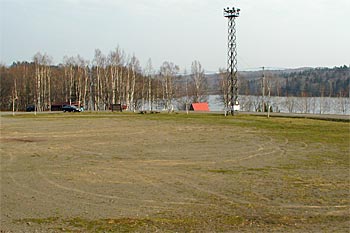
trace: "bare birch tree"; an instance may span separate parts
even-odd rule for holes
[[[86,101],[86,99],[88,87],[87,88],[88,82],[88,73],[87,66],[88,62],[83,59],[79,54],[76,58],[75,65],[76,63],[76,68],[77,72],[76,77],[75,93],[76,99],[80,105],[86,106],[87,99]]]
[[[141,71],[140,64],[138,59],[137,59],[135,55],[133,55],[130,60],[128,70],[128,88],[129,86],[128,93],[128,97],[129,97],[127,101],[128,101],[130,108],[128,109],[134,111],[135,109],[135,98],[134,100],[135,94],[135,89],[137,74],[142,72]]]
[[[94,60],[94,64],[96,68],[96,78],[97,78],[95,98],[95,109],[100,110],[101,110],[102,99],[103,95],[103,80],[102,80],[104,69],[106,59],[104,55],[102,54],[101,50],[97,49],[95,51]]]
[[[64,60],[64,72],[66,79],[65,87],[66,91],[65,102],[69,102],[69,106],[70,104],[71,106],[72,102],[76,101],[75,96],[73,96],[73,93],[75,93],[74,88],[73,90],[75,79],[74,80],[75,74],[75,68],[74,70],[75,62],[75,58],[73,57],[66,57],[65,55]]]
[[[179,67],[173,63],[171,62],[164,62],[161,67],[160,69],[160,73],[162,78],[163,93],[163,100],[165,104],[165,109],[166,109],[170,112],[172,109],[172,101],[174,97],[174,81],[175,77],[179,71]]]
[[[207,95],[205,95],[206,87],[206,81],[204,71],[202,67],[200,62],[195,60],[195,61],[192,62],[191,69],[192,90],[193,90],[192,96],[193,102],[199,102],[206,101],[207,99]]]
[[[223,68],[220,68],[219,70],[220,84],[222,96],[222,100],[224,104],[225,112],[228,111],[229,107],[230,107],[229,104],[230,101],[229,96],[229,83],[227,77],[227,70]]]
[[[36,109],[39,111],[47,110],[50,107],[51,103],[51,69],[50,67],[52,60],[47,54],[36,53],[33,59],[35,66],[35,101]]]
[[[110,52],[108,56],[109,69],[110,79],[111,77],[110,84],[110,85],[112,100],[111,99],[112,104],[116,104],[117,101],[120,102],[121,79],[120,75],[122,72],[123,59],[124,55],[120,48],[118,46],[115,50]]]
[[[144,83],[146,84],[147,81],[147,95],[146,95],[148,106],[148,110],[151,111],[152,111],[152,78],[154,74],[153,66],[152,65],[152,61],[150,57],[147,62],[144,74]]]

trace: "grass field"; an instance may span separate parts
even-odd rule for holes
[[[5,116],[1,116],[1,232],[300,232],[349,232],[350,216],[350,173],[350,144],[349,122],[339,122],[292,118],[266,118],[259,116],[242,115],[229,117],[213,114],[150,114],[102,113],[72,113]]]

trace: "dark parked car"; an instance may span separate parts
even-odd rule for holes
[[[73,105],[67,105],[62,107],[63,112],[80,112],[81,110],[75,106]]]
[[[33,105],[29,105],[28,107],[27,105],[26,112],[34,112],[35,110],[35,106]]]

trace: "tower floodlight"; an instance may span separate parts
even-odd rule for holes
[[[228,58],[227,65],[228,93],[228,97],[226,105],[227,108],[230,108],[232,116],[236,108],[239,108],[238,97],[238,89],[237,66],[237,59],[236,36],[236,30],[235,25],[236,27],[235,19],[240,15],[240,9],[233,7],[224,8],[224,17],[228,18]]]

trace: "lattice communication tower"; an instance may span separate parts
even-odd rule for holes
[[[224,17],[228,18],[228,52],[227,71],[228,87],[227,94],[228,92],[227,99],[227,108],[230,108],[231,113],[233,116],[235,110],[239,104],[238,101],[238,89],[237,66],[237,58],[236,35],[236,26],[235,19],[240,15],[240,9],[232,7],[232,8],[226,7],[228,8],[224,8]]]

